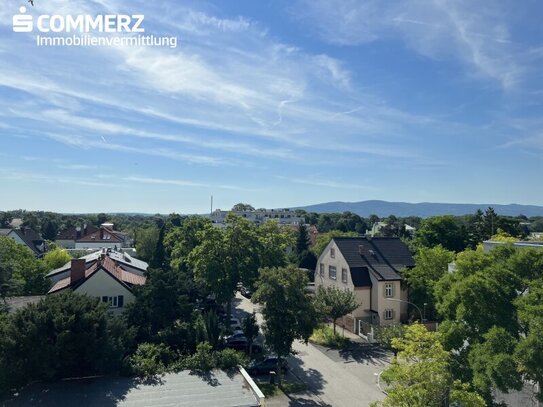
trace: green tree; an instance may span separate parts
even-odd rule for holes
[[[285,266],[287,263],[286,253],[288,248],[293,246],[295,241],[294,235],[291,229],[282,227],[280,227],[277,221],[269,220],[259,226],[256,230],[257,237],[259,244],[260,267],[276,267]]]
[[[130,325],[136,327],[139,342],[163,342],[175,349],[182,351],[194,349],[195,335],[192,329],[192,314],[194,307],[194,288],[192,280],[186,274],[171,270],[154,269],[150,268],[146,273],[146,285],[134,287],[135,300],[127,306],[126,315]]]
[[[258,336],[259,332],[259,328],[257,322],[256,315],[253,313],[248,316],[244,318],[242,324],[244,333],[247,339],[249,351],[249,355],[252,355],[252,348],[254,342]]]
[[[234,205],[232,209],[232,211],[255,211],[255,208],[249,204],[239,203],[235,205]]]
[[[421,247],[415,257],[415,267],[411,269],[407,269],[403,270],[403,276],[409,288],[410,301],[416,304],[419,308],[423,308],[424,304],[427,304],[430,317],[435,317],[434,312],[434,286],[447,272],[448,268],[448,264],[454,260],[454,253],[439,245],[431,248]]]
[[[209,224],[198,234],[201,242],[189,255],[189,263],[194,273],[195,279],[203,284],[215,295],[218,302],[227,304],[227,318],[231,316],[231,301],[235,294],[238,282],[242,282],[246,285],[252,287],[256,279],[260,262],[260,246],[254,226],[244,219],[234,215],[230,214],[225,218],[226,228],[222,230]]]
[[[338,319],[350,313],[360,306],[356,299],[355,295],[352,291],[345,289],[340,289],[334,286],[330,286],[328,287],[319,287],[315,297],[315,305],[318,312],[324,317],[330,317],[333,321],[333,329],[335,335],[336,333],[336,324]]]
[[[41,228],[42,234],[43,239],[48,240],[55,240],[56,237],[58,232],[58,228],[56,224],[52,221],[51,220],[47,220],[42,226]]]
[[[180,271],[187,272],[191,272],[188,262],[188,256],[193,249],[201,243],[199,232],[203,230],[207,224],[211,224],[210,220],[199,216],[193,216],[184,220],[181,227],[175,227],[169,230],[164,239],[164,245],[167,256],[170,258],[170,266],[174,269]]]
[[[381,378],[387,385],[387,396],[383,402],[376,403],[374,405],[396,407],[436,407],[460,405],[472,407],[486,406],[484,399],[470,390],[468,386],[454,379],[450,372],[450,354],[443,347],[438,333],[430,332],[422,325],[415,324],[406,328],[405,337],[392,339],[392,346],[399,351],[389,367],[382,373]]]
[[[72,258],[65,249],[57,248],[50,251],[43,257],[43,261],[45,265],[47,270],[53,270],[63,266],[71,260]]]
[[[166,372],[169,365],[176,359],[176,355],[168,346],[163,344],[147,343],[143,343],[139,344],[135,352],[128,358],[128,362],[131,372],[131,373],[143,378],[149,378]]]
[[[453,216],[449,215],[437,216],[428,218],[422,221],[421,226],[416,234],[416,239],[421,246],[432,247],[439,245],[443,246],[447,250],[458,252],[464,250],[468,236],[466,231],[461,228],[457,219]]]
[[[121,320],[110,315],[106,306],[95,298],[69,292],[49,296],[35,304],[31,304],[16,312],[0,325],[0,390],[5,392],[11,389],[20,387],[34,380],[48,380],[69,377],[79,377],[100,374],[117,374],[122,366],[122,362],[132,344],[133,332]]]
[[[145,261],[149,262],[151,259],[156,248],[159,236],[159,229],[155,226],[151,226],[146,228],[140,228],[136,229],[135,234],[135,242],[137,257]]]
[[[45,276],[47,271],[44,264],[35,258],[34,253],[27,247],[17,243],[10,238],[1,236],[0,239],[0,287],[2,287],[0,292],[3,297],[13,295],[35,295],[44,294],[49,288],[49,283]]]
[[[167,260],[166,252],[164,246],[164,241],[166,230],[166,223],[160,228],[155,249],[149,263],[149,267],[158,268],[168,269],[170,266]]]
[[[221,329],[219,325],[219,321],[217,315],[214,311],[210,311],[204,314],[205,337],[207,342],[211,344],[214,349],[216,349],[219,347],[220,339]]]
[[[317,324],[316,312],[312,302],[305,292],[305,288],[307,284],[307,276],[296,267],[290,266],[285,268],[265,268],[261,270],[260,278],[257,285],[257,289],[252,300],[263,304],[262,312],[265,322],[263,328],[266,343],[278,357],[278,369],[279,382],[281,382],[281,373],[279,367],[282,359],[292,353],[292,343],[297,339],[307,342]]]

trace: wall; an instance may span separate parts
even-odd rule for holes
[[[134,300],[134,295],[126,288],[120,284],[104,270],[100,269],[84,283],[74,291],[80,294],[86,294],[93,297],[112,296],[124,295],[124,307],[122,308],[111,308],[111,311],[116,314],[121,313],[123,309],[125,307]]]
[[[370,287],[355,287],[352,280],[349,266],[333,240],[332,240],[325,249],[318,260],[315,273],[315,287],[321,286],[325,287],[334,286],[340,289],[346,289],[353,291],[360,306],[352,312],[351,316],[357,318],[368,316],[370,307]],[[328,266],[336,266],[336,279],[329,279]],[[342,270],[344,267],[347,271],[347,283],[342,282]],[[320,275],[320,265],[322,262],[325,267],[323,278]],[[330,249],[335,248],[335,258],[330,257]]]
[[[78,249],[96,249],[107,248],[114,249],[115,247],[119,248],[123,247],[121,242],[78,242],[76,243],[75,244],[75,248]]]

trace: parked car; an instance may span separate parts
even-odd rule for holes
[[[267,374],[271,371],[276,371],[277,369],[278,358],[275,356],[270,356],[261,361],[253,361],[246,370],[251,375],[258,375]],[[282,358],[280,367],[282,373],[285,374],[288,370],[288,364],[286,360]]]
[[[241,294],[245,297],[247,298],[251,298],[252,296],[252,290],[250,288],[243,286],[242,286],[240,290]]]
[[[247,349],[248,343],[247,338],[243,337],[241,338],[234,338],[231,340],[226,341],[225,345],[223,345],[227,348],[245,352]]]
[[[245,333],[241,330],[235,330],[232,334],[226,337],[226,341],[229,341],[235,339],[241,338],[245,338]]]

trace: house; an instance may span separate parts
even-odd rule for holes
[[[281,225],[298,225],[304,222],[304,218],[296,215],[296,213],[287,209],[282,210],[278,209],[262,209],[238,211],[225,211],[218,209],[211,213],[210,218],[213,224],[218,227],[225,227],[225,221],[226,217],[230,212],[249,221],[258,225],[270,220],[276,221]]]
[[[12,239],[18,243],[26,246],[33,251],[36,257],[41,257],[45,254],[46,248],[45,243],[41,235],[32,229],[25,227],[21,227],[17,229],[0,229],[0,236],[4,236],[8,237]]]
[[[399,238],[391,237],[366,237],[336,237],[331,240],[318,259],[315,275],[315,287],[321,287],[333,286],[343,289],[353,291],[360,306],[350,314],[344,317],[341,325],[354,332],[359,332],[359,326],[367,326],[396,324],[407,319],[407,290],[402,287],[402,269],[415,267],[414,260],[408,248]]]
[[[81,228],[80,226],[74,227],[62,231],[56,236],[55,243],[59,246],[68,249],[96,249],[107,248],[111,249],[129,247],[131,242],[127,234],[113,230],[113,224],[109,223],[104,223],[100,227],[84,224]]]
[[[489,252],[494,248],[499,246],[510,245],[516,248],[539,248],[543,249],[543,241],[527,241],[507,242],[495,240],[487,240],[483,242],[483,246],[484,252]]]
[[[51,272],[47,276],[51,281],[53,285],[47,294],[55,294],[69,289],[75,292],[95,297],[108,304],[113,313],[120,313],[126,305],[134,300],[133,287],[145,284],[146,279],[144,275],[146,268],[146,263],[133,258],[124,253],[103,250],[78,259],[73,259],[64,266]]]

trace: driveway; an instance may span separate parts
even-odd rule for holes
[[[294,406],[332,406],[336,407],[369,406],[371,402],[382,400],[385,395],[378,389],[376,375],[388,366],[391,354],[377,347],[359,341],[354,343],[346,350],[334,350],[316,345],[297,342],[292,346],[298,354],[289,358],[289,364],[292,373],[308,386],[309,392],[295,395],[283,405]],[[238,294],[234,301],[235,315],[242,318],[255,311],[259,325],[263,322],[258,306]]]

